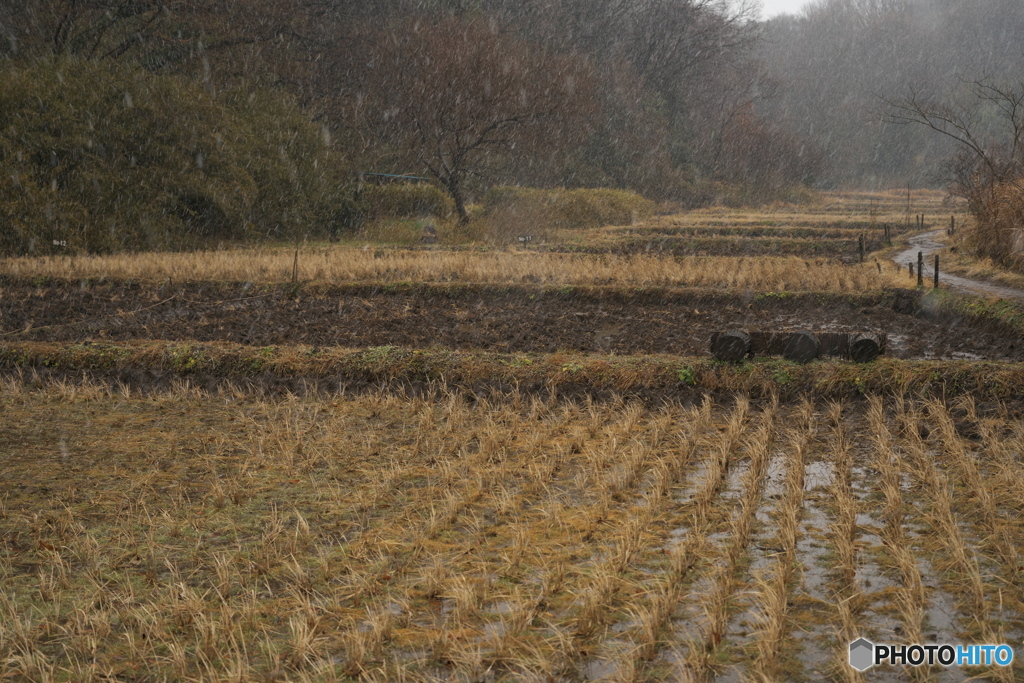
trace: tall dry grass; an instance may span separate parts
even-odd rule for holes
[[[750,457],[749,467],[742,475],[739,507],[735,514],[727,517],[726,525],[729,531],[723,548],[719,548],[704,579],[706,585],[699,598],[704,619],[699,636],[691,633],[689,649],[686,654],[687,674],[704,681],[715,671],[722,652],[729,648],[728,637],[730,621],[736,607],[737,591],[742,586],[737,576],[742,559],[747,550],[756,513],[760,505],[769,465],[771,447],[775,438],[777,404],[773,401],[762,414],[760,424],[746,439],[746,450]],[[730,462],[744,433],[750,405],[744,400],[739,398],[728,423],[720,429],[719,444],[710,456],[703,486],[696,496],[695,518],[703,527],[709,523],[709,512],[705,509],[713,499],[705,495],[716,481],[716,496],[724,484]]]
[[[333,282],[407,282],[574,285],[669,286],[792,291],[859,292],[906,285],[902,272],[872,263],[852,265],[793,257],[679,257],[648,255],[590,255],[510,251],[428,251],[365,249],[341,247],[317,247],[299,251],[298,276],[302,281]],[[0,272],[16,277],[93,278],[103,277],[185,281],[198,280],[253,282],[286,282],[292,278],[294,251],[268,248],[181,253],[120,254],[104,256],[13,258],[0,260]]]
[[[988,259],[1017,273],[1024,272],[1024,230],[1021,226],[1024,218],[1024,178],[1017,178],[1001,183],[991,183],[975,193],[971,200],[975,221],[974,228],[966,233],[966,241],[978,257]]]
[[[897,447],[896,440],[889,428],[884,403],[880,397],[874,396],[869,399],[868,418],[870,437],[874,447],[872,466],[878,473],[878,482],[876,486],[884,500],[882,515],[885,522],[881,535],[890,565],[900,577],[892,602],[903,628],[903,640],[908,643],[922,643],[926,601],[925,588],[917,556],[905,529],[905,502],[903,496],[902,476],[906,466],[903,455]],[[909,675],[916,680],[927,680],[929,676],[927,670],[920,667],[907,667]]]
[[[833,588],[834,603],[836,611],[834,619],[839,632],[835,648],[834,663],[839,678],[850,683],[856,683],[864,677],[848,665],[848,644],[859,637],[859,616],[863,595],[856,581],[858,550],[857,542],[858,532],[858,504],[853,491],[852,478],[853,457],[851,451],[851,439],[843,417],[844,407],[842,403],[831,403],[828,413],[830,428],[830,449],[834,454],[834,473],[829,489],[834,511],[828,533],[835,557],[834,562],[836,582]]]
[[[992,618],[994,599],[998,593],[980,567],[979,554],[972,543],[965,538],[958,508],[964,509],[963,500],[958,507],[947,472],[940,468],[931,453],[931,445],[926,438],[925,414],[915,406],[903,406],[899,418],[903,423],[911,474],[925,491],[927,500],[926,515],[933,533],[939,540],[937,551],[946,584],[957,597],[964,622],[985,642],[1005,642],[1006,637],[1001,625]],[[969,509],[993,512],[994,506],[990,494],[956,436],[955,429],[945,409],[933,401],[928,406],[931,419],[937,424],[946,463],[959,467],[965,478],[971,500]],[[987,674],[992,680],[1013,681],[1014,677],[1012,670],[1002,667],[993,667]],[[992,542],[998,550],[998,538],[986,535],[984,543]],[[990,524],[1000,527],[997,519],[988,519]]]
[[[806,400],[798,408],[786,448],[786,462],[785,489],[775,508],[773,519],[776,529],[775,542],[781,551],[774,553],[770,566],[756,579],[758,612],[756,618],[755,645],[758,656],[753,663],[751,680],[774,680],[780,676],[780,663],[790,631],[791,594],[797,581],[794,575],[798,560],[796,554],[804,496],[804,480],[807,455],[815,428],[814,405]]]

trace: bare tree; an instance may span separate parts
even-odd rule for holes
[[[510,155],[527,153],[531,147],[563,141],[583,124],[590,101],[590,75],[578,59],[548,54],[509,36],[498,34],[485,22],[448,19],[434,25],[407,21],[387,32],[369,57],[365,95],[375,103],[375,123],[386,138],[410,151],[417,162],[439,181],[454,201],[461,222],[468,222],[466,180],[485,174]]]
[[[169,14],[166,4],[155,0],[8,0],[0,10],[0,31],[7,36],[7,45],[0,47],[15,55],[25,47],[29,52],[45,50],[57,55],[71,54],[87,58],[120,58],[152,40]]]
[[[986,81],[973,81],[965,84],[969,95],[968,101],[942,100],[912,90],[906,99],[886,102],[889,107],[888,120],[893,123],[922,125],[959,143],[962,151],[952,162],[954,189],[973,204],[983,201],[984,195],[996,186],[1021,176],[1024,166],[1024,83],[1006,86]]]
[[[1018,260],[1014,252],[1019,246],[1024,209],[1021,181],[1024,176],[1024,81],[1007,86],[988,81],[965,82],[968,102],[930,98],[913,91],[906,99],[890,103],[889,120],[896,123],[920,125],[956,141],[961,151],[949,161],[953,192],[967,199],[970,210],[978,221],[972,240],[978,254],[1008,265]]]

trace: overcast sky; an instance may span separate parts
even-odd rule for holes
[[[810,0],[762,0],[763,4],[762,18],[767,19],[777,15],[786,13],[793,14],[799,13],[799,10]]]

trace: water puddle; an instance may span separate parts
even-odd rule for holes
[[[805,491],[827,490],[831,486],[833,477],[834,463],[826,461],[808,462],[805,468]]]
[[[952,352],[941,356],[936,356],[934,360],[962,360],[975,361],[986,360],[985,356],[979,354],[967,352]],[[929,360],[933,358],[925,358]]]
[[[700,460],[692,474],[688,479],[687,485],[676,496],[675,500],[681,504],[686,504],[691,502],[695,497],[700,488],[704,485],[708,470],[707,457]]]
[[[865,466],[852,466],[851,471],[851,490],[858,507],[856,518],[857,530],[855,541],[857,545],[855,581],[858,590],[866,596],[864,612],[854,617],[860,625],[864,637],[886,641],[893,640],[901,626],[899,619],[895,617],[892,603],[897,582],[879,563],[878,559],[884,552],[883,542],[879,534],[884,524],[870,512],[881,508],[881,502],[872,503],[873,486],[878,480],[877,472]]]
[[[742,497],[743,491],[743,478],[749,469],[749,463],[744,463],[740,464],[732,464],[729,468],[726,479],[726,484],[720,494],[720,498],[726,500],[738,500]]]
[[[805,515],[797,545],[797,557],[803,560],[803,589],[811,598],[828,603],[831,599],[831,594],[827,589],[831,582],[825,560],[828,550],[825,540],[829,523],[827,514],[815,504],[805,504]]]
[[[786,474],[786,457],[785,453],[776,451],[772,456],[768,466],[764,484],[764,497],[773,500],[782,496],[785,490]]]

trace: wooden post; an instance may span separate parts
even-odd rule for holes
[[[939,288],[939,256],[937,253],[934,258],[934,287],[935,289]]]
[[[820,350],[820,343],[814,334],[809,331],[800,331],[792,334],[787,343],[783,353],[784,358],[791,361],[803,364],[810,362],[818,357]]]
[[[907,193],[906,220],[906,225],[909,230],[910,227],[911,203],[911,187],[908,182]]]
[[[909,275],[912,279],[914,274],[913,269],[913,264],[912,262],[908,262],[908,269]]]
[[[860,234],[858,242],[859,242],[859,262],[864,263],[865,248],[865,244],[864,235]]]
[[[918,253],[917,272],[917,283],[918,287],[923,287],[923,252],[919,251]]]
[[[713,335],[711,341],[711,353],[715,359],[721,361],[738,362],[748,355],[751,347],[751,340],[749,335],[741,330],[735,329],[719,334]]]
[[[955,216],[951,215],[950,218],[950,236],[956,235],[955,234]]]

